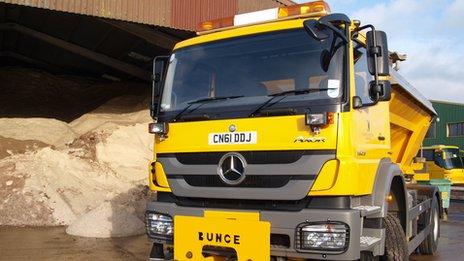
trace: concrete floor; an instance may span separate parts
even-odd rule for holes
[[[0,227],[0,260],[147,260],[150,248],[150,244],[145,235],[131,237],[106,239],[84,238],[65,235],[65,227],[45,227],[29,228],[7,227]],[[433,257],[425,256],[411,256],[410,260],[418,261],[425,260],[463,260],[464,238],[464,203],[452,202],[450,211],[449,220],[441,223],[441,235],[438,255]]]
[[[145,235],[121,238],[99,239],[70,236],[65,233],[65,227],[44,227],[28,228],[6,227],[0,227],[0,260],[63,260],[147,260],[151,245]]]

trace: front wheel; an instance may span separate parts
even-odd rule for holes
[[[361,256],[360,261],[379,261],[379,257],[378,256],[374,256],[372,252],[366,252],[368,251],[364,252],[365,251],[361,252]]]
[[[385,219],[386,230],[385,253],[381,260],[396,261],[404,261],[408,260],[409,256],[408,251],[408,247],[405,234],[401,225],[399,219],[396,215],[392,213],[388,213]]]
[[[169,260],[173,260],[173,252],[162,244],[158,243],[153,243],[152,246],[150,253],[150,260],[164,260],[162,261]]]
[[[395,261],[405,261],[409,259],[408,250],[406,238],[402,227],[398,218],[394,213],[388,213],[385,219],[386,228],[385,251],[384,255],[380,257],[379,256],[375,256],[370,252],[361,252],[361,261],[376,261],[380,260]]]

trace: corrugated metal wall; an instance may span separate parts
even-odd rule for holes
[[[231,16],[237,13],[247,12],[280,6],[284,2],[289,0],[200,0],[0,0],[1,2],[60,11],[121,20],[140,23],[170,27],[180,29],[195,30],[196,25],[201,21]]]
[[[435,138],[426,138],[424,141],[424,145],[426,146],[442,144],[447,145],[453,145],[458,146],[462,149],[464,149],[464,137],[447,137],[447,124],[450,123],[464,122],[464,104],[448,103],[447,102],[431,101],[438,114],[440,120],[436,123],[436,127]]]
[[[170,25],[171,10],[171,0],[88,0],[0,0],[2,2],[21,5],[80,14],[109,18],[155,25],[168,26]]]
[[[277,1],[256,1],[242,0],[238,0],[238,12],[236,13],[243,13],[272,8],[284,5]]]
[[[235,15],[237,11],[237,0],[191,0],[187,1],[183,0],[172,0],[172,14],[171,25],[175,28],[190,28],[195,29],[195,28],[199,22],[204,21],[226,17]]]

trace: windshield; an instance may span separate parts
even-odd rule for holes
[[[457,149],[444,149],[442,153],[443,165],[444,168],[448,169],[463,168],[461,160],[459,156],[459,150]]]
[[[437,166],[444,168],[450,170],[450,169],[463,168],[463,164],[459,155],[459,149],[446,148],[444,149],[436,149],[432,150],[428,149],[423,151],[423,154],[425,158],[429,161],[434,161]]]
[[[276,32],[231,39],[180,49],[171,55],[160,107],[160,113],[178,112],[187,109],[216,115],[232,111],[253,111],[271,97],[276,94],[288,91],[302,91],[310,89],[310,92],[291,92],[267,106],[287,108],[301,106],[306,108],[315,103],[307,101],[323,101],[327,104],[339,100],[343,93],[342,88],[344,52],[344,48],[335,48],[334,53],[327,70],[323,70],[321,66],[321,52],[325,49],[330,50],[332,39],[328,39],[321,42],[314,40],[301,29]],[[206,99],[215,102],[200,103],[195,101]],[[234,97],[234,99],[213,99],[218,97]],[[340,39],[335,39],[337,44]]]

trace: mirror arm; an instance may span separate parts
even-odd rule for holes
[[[358,32],[363,30],[367,28],[371,28],[372,31],[375,31],[375,27],[371,24],[366,24],[368,25],[361,26],[354,29],[353,28],[353,32]]]
[[[359,44],[361,46],[365,46],[365,44],[355,37],[357,37],[357,34],[353,34],[351,39],[355,42]],[[359,46],[358,48],[360,48]]]
[[[336,27],[333,25],[334,23],[343,24],[347,27],[351,22],[351,21],[347,15],[340,13],[335,13],[328,15],[321,18],[318,21],[320,25],[324,25],[330,29],[341,38],[342,38],[345,43],[349,43],[348,37],[348,33],[344,34]]]
[[[338,36],[346,43],[348,43],[349,42],[347,37],[336,27],[329,22],[319,22],[320,24],[328,28],[332,31]]]
[[[328,36],[323,37],[325,38],[318,37],[316,33],[313,30],[314,27],[320,30],[324,27],[329,29],[344,41],[344,43],[349,43],[349,34],[348,32],[344,34],[336,27],[332,24],[336,23],[339,24],[343,24],[346,26],[352,22],[345,14],[338,13],[334,13],[323,17],[318,20],[314,20],[310,19],[304,21],[305,28],[308,33],[315,39],[320,41],[325,40]],[[307,25],[307,21],[311,23],[311,25]]]

